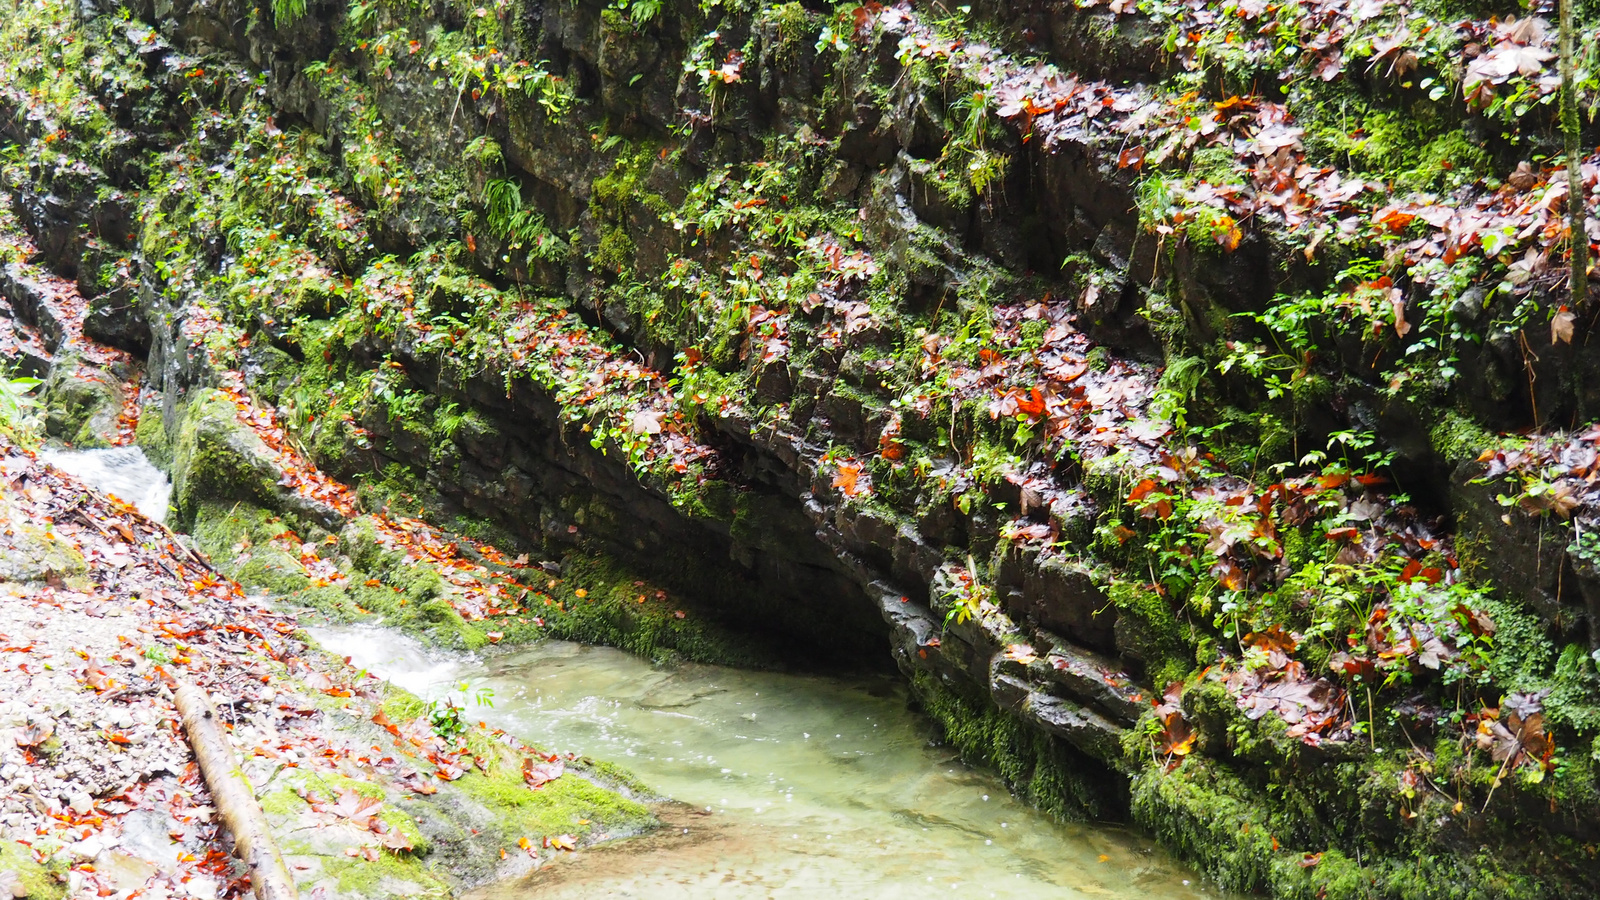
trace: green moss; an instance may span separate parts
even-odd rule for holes
[[[1167,600],[1148,586],[1116,577],[1108,588],[1108,595],[1119,612],[1116,627],[1118,645],[1126,652],[1130,650],[1138,654],[1144,661],[1150,684],[1164,685],[1183,680],[1191,669],[1194,651],[1187,629],[1179,622]]]
[[[41,398],[44,408],[44,430],[46,434],[60,439],[77,448],[109,447],[109,438],[115,435],[117,417],[121,411],[122,397],[115,378],[103,370],[83,367],[73,355],[57,361],[41,390]]]
[[[1454,410],[1446,410],[1429,433],[1430,443],[1436,455],[1443,461],[1451,465],[1474,459],[1483,451],[1498,446],[1500,442],[1496,435]]]
[[[506,764],[491,769],[491,775],[471,771],[457,782],[461,789],[490,809],[500,829],[511,838],[526,836],[533,838],[566,833],[581,836],[597,832],[616,834],[637,832],[654,825],[654,818],[645,806],[599,786],[579,775],[568,773],[534,790],[530,789],[519,773]]]
[[[1120,779],[1110,773],[1103,764],[1030,727],[987,702],[971,700],[945,686],[929,673],[919,672],[912,677],[912,688],[921,706],[943,731],[945,740],[970,763],[995,769],[1011,790],[1041,810],[1062,821],[1105,820],[1120,817],[1126,805]]]
[[[258,799],[264,813],[270,817],[289,818],[297,816],[310,807],[292,788],[284,787],[269,792]]]
[[[142,409],[135,433],[136,443],[156,466],[164,470],[170,470],[172,463],[172,446],[165,427],[160,406],[152,405]]]
[[[0,872],[16,872],[28,900],[56,900],[66,896],[66,885],[52,877],[45,867],[35,862],[30,851],[25,847],[12,841],[0,840]]]
[[[406,722],[424,715],[427,710],[427,703],[415,695],[390,683],[380,710],[394,723]]]
[[[1134,820],[1183,857],[1196,863],[1225,890],[1249,892],[1266,890],[1271,884],[1271,861],[1274,840],[1266,812],[1259,804],[1256,793],[1214,762],[1190,756],[1170,772],[1154,764],[1137,774],[1132,781],[1132,811]]]
[[[699,662],[749,668],[770,668],[782,659],[777,649],[764,647],[759,639],[736,631],[711,618],[711,611],[678,598],[657,596],[657,587],[612,560],[574,553],[564,560],[564,577],[544,598],[535,593],[526,600],[531,612],[544,618],[546,625],[542,633],[550,637],[612,646],[658,662],[678,657]],[[507,632],[508,641],[521,636],[515,632]]]
[[[237,422],[233,402],[219,392],[214,391],[189,400],[172,451],[173,502],[181,527],[193,523],[198,508],[202,503],[238,500],[269,507],[276,495],[277,474],[255,445],[260,442]]]
[[[437,892],[439,896],[449,896],[451,892],[450,884],[428,870],[421,861],[409,854],[399,854],[384,852],[374,861],[333,857],[323,857],[323,873],[336,881],[339,896],[377,898]]]

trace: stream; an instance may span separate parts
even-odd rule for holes
[[[341,626],[309,629],[324,648],[427,699],[493,689],[493,708],[473,708],[471,715],[554,750],[578,752],[623,765],[687,808],[661,813],[672,827],[654,835],[571,854],[520,881],[495,885],[470,895],[478,900],[593,897],[682,898],[923,898],[945,889],[960,897],[1191,900],[1221,896],[1147,841],[1110,826],[1058,824],[1012,798],[995,776],[966,766],[937,742],[931,725],[908,709],[905,687],[891,674],[845,679],[729,669],[688,663],[659,667],[615,649],[552,641],[484,657],[432,653],[407,636],[375,627]]]
[[[666,826],[648,835],[564,855],[522,879],[491,885],[468,895],[472,900],[613,897],[667,900],[674,898],[923,898],[942,890],[963,898],[1112,898],[1116,900],[1217,900],[1223,896],[1145,839],[1110,825],[1061,825],[1014,799],[994,775],[969,767],[938,742],[933,725],[910,710],[904,683],[889,674],[842,678],[749,671],[685,663],[660,667],[615,649],[554,641],[481,656],[434,652],[398,631],[372,626],[327,626],[307,629],[325,649],[428,700],[493,690],[492,707],[471,706],[471,715],[553,751],[578,753],[624,765],[672,802],[657,805]],[[40,452],[52,464],[135,505],[152,518],[164,518],[171,485],[137,448]]]
[[[102,493],[113,496],[136,507],[146,517],[158,522],[165,522],[172,486],[164,473],[153,465],[141,450],[135,447],[118,447],[105,449],[73,450],[46,447],[37,453],[40,459],[94,487]]]

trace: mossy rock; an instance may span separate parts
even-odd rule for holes
[[[1496,435],[1464,416],[1452,410],[1447,410],[1429,432],[1430,443],[1437,456],[1447,464],[1454,466],[1466,461],[1476,459],[1483,451],[1497,447],[1501,442]]]
[[[117,420],[122,408],[122,395],[116,379],[102,369],[77,366],[75,359],[70,358],[56,364],[41,391],[41,397],[45,408],[44,431],[48,435],[80,449],[109,447],[117,435]]]
[[[4,500],[0,498],[0,516],[9,521],[11,534],[0,537],[0,581],[24,582],[45,580],[55,577],[67,580],[69,584],[83,581],[88,566],[81,554],[51,531],[28,523],[23,516],[15,514]]]
[[[171,476],[173,483],[173,505],[177,511],[180,526],[187,527],[193,523],[200,506],[207,502],[243,501],[270,508],[276,502],[279,474],[271,461],[271,452],[262,440],[238,423],[233,402],[220,392],[214,391],[192,399],[185,410],[172,449]]]
[[[921,706],[942,730],[945,740],[969,763],[994,768],[1014,793],[1060,821],[1103,821],[1123,818],[1128,803],[1121,779],[1113,775],[1101,761],[1095,760],[987,703],[974,702],[945,686],[934,675],[919,671],[912,676],[912,689]]]
[[[1226,890],[1252,892],[1268,888],[1272,873],[1271,860],[1275,844],[1268,813],[1248,787],[1215,763],[1191,756],[1170,772],[1155,763],[1134,777],[1132,785],[1133,820],[1156,835],[1163,843],[1202,868]]]
[[[135,433],[135,441],[154,465],[166,471],[170,470],[172,465],[172,444],[163,420],[161,407],[154,405],[141,408],[139,421]]]
[[[489,809],[505,837],[514,845],[517,838],[526,837],[538,844],[543,836],[570,834],[580,838],[603,835],[613,837],[635,834],[653,826],[656,820],[647,807],[573,773],[565,774],[535,790],[530,789],[519,772],[502,765],[491,769],[489,775],[471,771],[458,782],[462,790]]]
[[[1166,600],[1150,587],[1115,577],[1107,591],[1118,612],[1115,627],[1115,638],[1118,649],[1124,657],[1142,666],[1150,683],[1157,686],[1163,686],[1183,679],[1193,667],[1194,651],[1188,632]]]
[[[29,849],[12,841],[0,840],[0,872],[15,874],[27,900],[57,900],[66,896],[67,890],[66,885],[52,877],[45,867],[35,862]]]

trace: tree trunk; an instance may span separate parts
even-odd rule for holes
[[[203,777],[212,795],[214,804],[233,837],[237,856],[247,864],[256,900],[298,900],[298,892],[275,843],[270,836],[264,815],[255,799],[253,786],[237,763],[224,729],[206,692],[190,684],[180,684],[174,692],[174,699]]]

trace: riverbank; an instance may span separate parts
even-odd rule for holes
[[[532,748],[508,734],[484,729],[470,712],[426,704],[306,644],[294,619],[247,595],[179,537],[119,501],[109,500],[9,443],[0,446],[0,652],[0,730],[0,868],[19,896],[233,897],[249,891],[178,724],[171,691],[180,678],[211,694],[303,897],[451,896],[460,889],[526,872],[554,854],[654,827],[642,788],[618,770]]]

